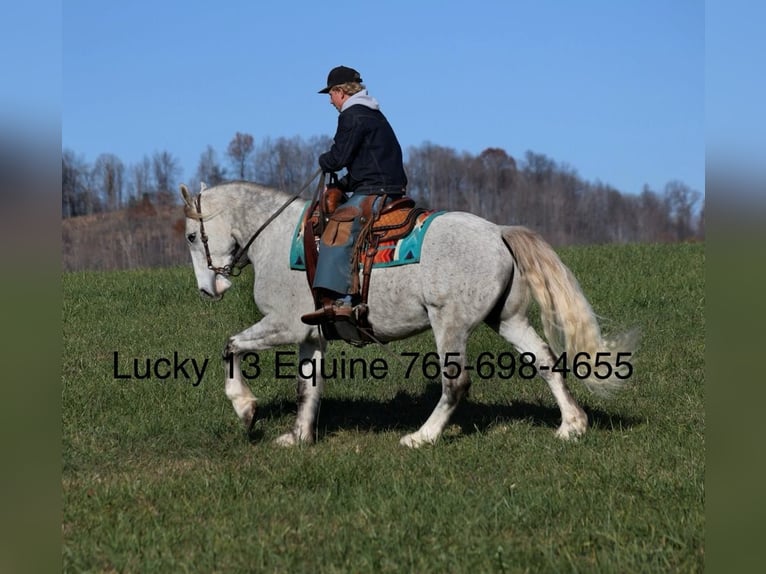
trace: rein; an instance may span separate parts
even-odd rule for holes
[[[204,225],[201,208],[201,193],[196,197],[195,205],[200,225],[200,239],[203,245],[207,262],[207,267],[216,273],[226,277],[230,276],[235,277],[239,275],[244,267],[250,263],[247,259],[243,264],[241,261],[246,255],[248,250],[257,237],[293,202],[300,197],[305,190],[322,170],[318,169],[310,178],[297,193],[293,195],[268,218],[254,233],[246,244],[235,252],[232,262],[222,267],[217,267],[213,265],[208,243],[208,237],[204,229]],[[322,186],[325,178],[321,178],[319,184],[320,188]]]

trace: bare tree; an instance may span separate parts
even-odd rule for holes
[[[429,168],[427,155],[421,147],[410,147],[407,151],[407,161],[405,167],[408,180],[408,194],[422,204],[428,207],[431,207],[431,182],[429,179]]]
[[[419,148],[410,148],[409,153],[409,159],[406,166],[411,194],[424,203],[435,209],[467,210],[472,199],[467,191],[468,169],[472,156],[466,153],[459,155],[454,149],[440,146],[427,142]]]
[[[669,215],[667,211],[666,203],[646,184],[638,197],[637,214],[638,241],[664,241],[668,239],[668,233],[670,229]]]
[[[469,167],[470,181],[467,192],[470,196],[468,203],[470,210],[494,221],[507,221],[514,209],[513,204],[515,197],[512,191],[516,174],[516,161],[501,148],[486,148],[471,162]]]
[[[62,154],[62,218],[72,217],[85,214],[80,212],[80,199],[85,191],[85,178],[88,169],[84,162],[77,157],[73,151],[65,149]]]
[[[203,182],[210,186],[214,186],[226,180],[226,169],[220,165],[217,160],[217,155],[212,146],[208,145],[205,151],[201,154],[197,169],[196,176],[197,183]]]
[[[123,182],[125,169],[123,164],[119,158],[112,154],[101,154],[97,159],[94,166],[94,183],[100,191],[105,203],[106,210],[111,211],[119,209],[123,203]]]
[[[557,168],[556,162],[549,158],[543,154],[536,153],[532,151],[527,151],[525,155],[525,163],[523,170],[536,184],[541,185],[550,181]]]
[[[689,239],[694,236],[695,231],[694,218],[694,208],[701,196],[699,192],[690,188],[685,184],[679,181],[671,181],[665,185],[665,199],[667,203],[670,216],[674,229],[675,236],[674,239],[678,241],[684,241]]]
[[[550,229],[553,205],[551,198],[558,168],[555,162],[543,154],[527,151],[520,167],[518,181],[514,191],[514,202],[517,222],[529,226],[542,233],[546,233]]]
[[[250,175],[247,169],[250,157],[254,149],[254,140],[253,135],[237,132],[229,144],[227,150],[227,155],[230,159],[235,169],[235,172],[241,180],[247,179]]]
[[[129,168],[130,176],[130,182],[129,189],[132,189],[132,201],[139,202],[146,198],[152,198],[156,193],[156,189],[153,182],[152,173],[152,164],[151,160],[148,156],[144,156],[142,160],[138,163],[133,165]]]
[[[253,163],[259,180],[266,185],[274,186],[284,190],[297,191],[318,168],[317,157],[331,145],[329,138],[319,139],[315,138],[306,143],[301,137],[297,136],[292,138],[265,139],[255,155]]]
[[[542,192],[543,205],[545,210],[546,216],[544,232],[549,240],[556,245],[560,245],[570,243],[577,238],[577,223],[572,215],[582,194],[584,187],[575,170],[567,165],[561,165],[555,172],[549,185],[543,187]]]
[[[71,150],[65,150],[62,156],[62,216],[71,217],[96,213],[103,211],[103,205],[100,200],[93,184],[93,171],[85,160],[76,156]]]
[[[173,190],[177,187],[177,179],[180,173],[180,168],[177,160],[168,151],[161,151],[154,154],[152,160],[152,167],[156,189],[157,202],[161,205],[172,205],[175,201],[176,195]]]

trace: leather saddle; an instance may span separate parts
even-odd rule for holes
[[[367,304],[372,267],[379,245],[383,242],[396,241],[408,235],[425,209],[417,206],[412,198],[404,196],[391,199],[384,197],[381,208],[376,212],[375,205],[380,196],[373,194],[361,202],[359,208],[343,207],[347,196],[331,182],[325,190],[316,192],[319,196],[307,210],[303,224],[303,236],[307,278],[309,286],[313,285],[320,243],[321,239],[327,244],[346,242],[354,218],[361,212],[362,227],[354,244],[351,264],[353,269],[362,268],[361,280],[358,272],[353,274],[351,297],[360,303],[354,307],[354,322],[327,322],[320,325],[327,340],[341,339],[357,346],[362,346],[374,341],[373,329],[367,318]],[[320,307],[320,295],[312,289],[316,308]]]

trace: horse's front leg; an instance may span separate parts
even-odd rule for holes
[[[224,360],[224,367],[226,372],[225,379],[225,393],[231,402],[236,413],[249,432],[254,422],[257,409],[257,400],[248,386],[244,383],[241,364],[242,356],[240,353],[233,353],[225,351]]]
[[[257,355],[251,355],[259,351],[266,350],[280,345],[298,342],[306,334],[292,331],[282,323],[272,321],[269,316],[265,316],[262,320],[241,332],[229,338],[223,352],[225,372],[225,392],[238,416],[248,430],[252,427],[255,417],[257,406],[257,399],[243,379],[243,374],[259,368]]]
[[[323,345],[315,342],[305,342],[300,345],[297,381],[297,403],[298,407],[296,420],[292,431],[284,434],[276,439],[277,443],[284,446],[290,446],[300,443],[313,443],[316,439],[315,427],[324,383],[322,376]]]

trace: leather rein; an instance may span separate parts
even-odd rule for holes
[[[196,198],[195,203],[195,207],[200,225],[200,239],[203,245],[208,269],[216,273],[226,277],[230,276],[235,277],[239,275],[244,267],[250,264],[246,257],[247,252],[252,244],[261,233],[293,202],[300,197],[305,190],[321,171],[321,169],[316,171],[298,192],[293,195],[270,216],[253,234],[244,246],[238,248],[233,257],[232,262],[222,267],[218,267],[213,264],[208,242],[208,237],[205,231],[201,207],[201,192]],[[319,189],[324,185],[324,178],[320,178]]]

